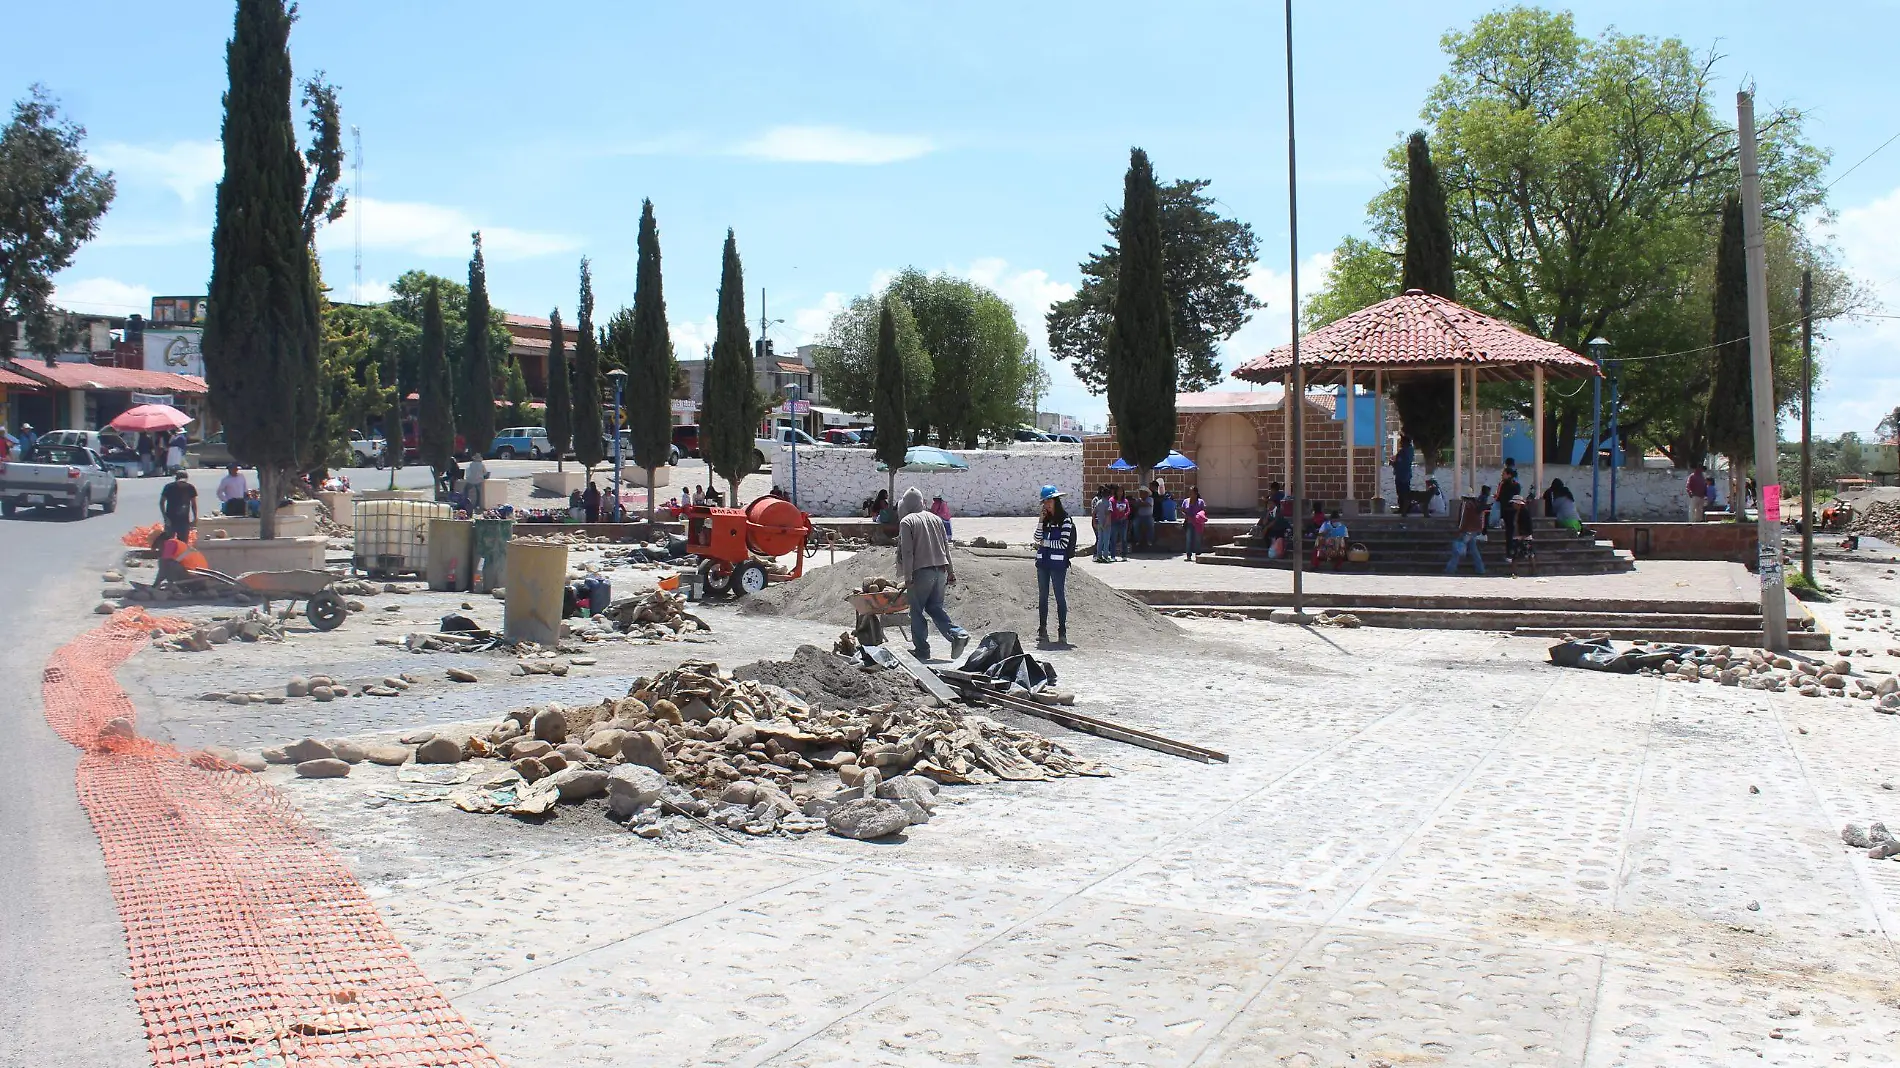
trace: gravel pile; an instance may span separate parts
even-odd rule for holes
[[[1728,647],[1710,649],[1694,647],[1655,668],[1644,668],[1638,674],[1663,677],[1666,681],[1691,683],[1712,682],[1720,685],[1777,692],[1793,691],[1810,698],[1848,698],[1872,702],[1880,713],[1900,715],[1900,680],[1887,673],[1877,677],[1856,673],[1852,662],[1846,659],[1812,662],[1757,650],[1735,651]]]
[[[1032,556],[957,551],[954,556],[958,583],[947,592],[946,608],[954,622],[978,639],[993,631],[1012,631],[1030,637],[1037,631],[1037,580]],[[868,579],[895,575],[895,549],[873,548],[826,566],[807,570],[803,578],[770,587],[743,600],[740,611],[751,614],[786,615],[828,623],[848,629],[855,624],[855,613],[846,599]],[[1070,641],[1088,647],[1142,647],[1183,633],[1177,625],[1148,606],[1109,587],[1082,568],[1071,567],[1067,581]],[[902,617],[886,617],[887,628]],[[940,634],[932,641],[942,646]]]
[[[1900,501],[1881,499],[1869,503],[1863,510],[1857,509],[1855,517],[1848,528],[1851,533],[1880,538],[1889,541],[1900,541]]]

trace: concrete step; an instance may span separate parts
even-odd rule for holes
[[[1606,636],[1617,641],[1644,641],[1713,646],[1729,646],[1749,648],[1762,648],[1766,639],[1761,630],[1650,629],[1629,627],[1606,629],[1594,628],[1582,633],[1569,628],[1519,627],[1511,632],[1518,635],[1535,638],[1561,639],[1567,634],[1583,637]],[[1829,636],[1823,633],[1791,630],[1788,635],[1789,649],[1799,651],[1827,651],[1831,648]]]
[[[1359,592],[1306,592],[1302,598],[1306,607],[1347,609],[1365,607],[1446,610],[1491,610],[1525,612],[1590,612],[1624,614],[1709,615],[1743,615],[1759,617],[1759,602],[1740,598],[1669,599],[1589,598],[1540,596],[1534,593],[1510,594]],[[1133,588],[1122,591],[1147,605],[1231,609],[1238,607],[1291,607],[1291,591],[1141,589]],[[1500,580],[1495,589],[1508,588],[1508,580]]]
[[[1631,625],[1638,620],[1644,628],[1721,630],[1760,630],[1760,612],[1721,614],[1683,613],[1642,613],[1591,611],[1541,611],[1517,609],[1420,609],[1344,605],[1324,610],[1352,612],[1369,625],[1417,629],[1460,629],[1510,631],[1531,627],[1597,632]],[[1157,611],[1187,610],[1228,612],[1254,618],[1266,618],[1274,611],[1284,610],[1283,606],[1257,605],[1213,606],[1159,603],[1152,605]],[[1806,627],[1806,619],[1790,620],[1790,632]]]
[[[1533,572],[1527,565],[1519,575],[1534,576],[1608,574],[1632,570],[1635,562],[1624,558],[1569,560],[1547,560],[1540,558]],[[1443,573],[1445,560],[1443,556],[1437,559],[1423,558],[1412,560],[1379,560],[1359,563],[1345,562],[1338,569],[1339,573],[1357,574],[1426,575]],[[1263,557],[1210,554],[1196,557],[1200,564],[1291,570],[1293,564],[1288,560],[1273,560]],[[1507,568],[1502,558],[1494,562],[1486,557],[1487,574],[1505,575]],[[1460,574],[1472,575],[1468,563],[1460,568]],[[1330,573],[1334,569],[1327,564],[1324,569]]]

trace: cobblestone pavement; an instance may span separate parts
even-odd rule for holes
[[[1231,764],[1204,766],[1049,728],[1117,777],[949,789],[938,816],[897,845],[822,837],[735,842],[700,834],[666,844],[634,838],[601,819],[565,816],[541,826],[380,799],[394,771],[363,766],[347,780],[304,783],[269,772],[349,858],[399,937],[495,1050],[517,1065],[1172,1065],[1239,1066],[1891,1064],[1900,1045],[1900,862],[1874,862],[1839,841],[1846,821],[1899,820],[1900,722],[1868,704],[1553,669],[1538,643],[1483,633],[1296,629],[1259,622],[1186,620],[1187,640],[1138,654],[1058,653],[1082,709],[1230,751]],[[242,687],[325,665],[347,675],[498,662],[375,650],[366,624],[276,647],[141,656],[128,668],[179,741],[249,743],[476,718],[522,703],[620,694],[631,676],[697,654],[731,666],[835,635],[824,627],[711,609],[715,643],[618,648],[567,679],[499,679],[460,689],[431,681],[410,698],[241,709],[185,702],[210,669]],[[406,600],[397,616],[424,620],[441,607],[423,596]]]

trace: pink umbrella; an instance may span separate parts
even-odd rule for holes
[[[163,404],[144,404],[129,409],[112,420],[109,425],[118,430],[135,432],[177,429],[191,423],[193,419],[174,407]]]

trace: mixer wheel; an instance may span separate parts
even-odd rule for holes
[[[768,578],[765,568],[756,562],[749,562],[740,566],[734,574],[733,586],[735,593],[756,595],[766,589]]]
[[[730,569],[722,569],[722,565],[716,561],[707,558],[699,567],[701,589],[708,595],[723,595],[732,591],[733,573]]]

